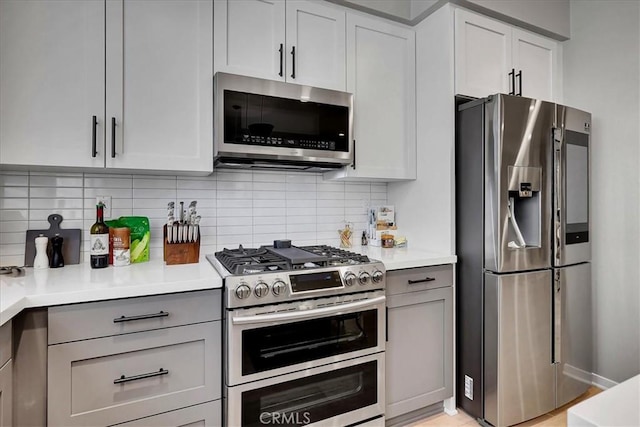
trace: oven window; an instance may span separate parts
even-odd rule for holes
[[[366,363],[310,376],[249,391],[242,393],[242,427],[262,426],[269,424],[284,426],[296,426],[305,425],[363,408],[377,403],[377,360]]]
[[[347,107],[275,97],[224,90],[224,143],[250,145],[260,145],[287,148],[308,148],[331,151],[348,152],[349,109]]]
[[[377,322],[378,313],[376,309],[365,311],[315,319],[242,331],[242,374],[247,375],[318,359],[377,346],[378,327]]]

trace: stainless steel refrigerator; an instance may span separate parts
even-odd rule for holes
[[[528,98],[500,94],[458,105],[456,121],[456,172],[457,334],[457,404],[481,422],[497,426],[510,426],[549,412],[583,394],[591,384],[592,354],[589,192],[590,114],[573,108]]]

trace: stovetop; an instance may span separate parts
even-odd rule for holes
[[[258,248],[245,248],[241,245],[235,249],[226,249],[215,253],[215,257],[218,261],[227,271],[221,274],[242,275],[269,272],[289,271],[336,266],[357,265],[371,262],[367,256],[325,245],[307,246],[302,247],[288,246],[281,247],[271,246],[262,246]]]

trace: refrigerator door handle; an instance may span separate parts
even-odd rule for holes
[[[554,307],[553,314],[554,312],[553,325],[553,363],[557,364],[561,363],[562,328],[563,309],[562,302],[562,296],[561,275],[560,271],[555,271],[553,287],[554,289]]]
[[[564,197],[562,185],[562,178],[563,168],[562,164],[563,160],[562,152],[563,140],[563,134],[562,130],[558,128],[553,128],[554,164],[555,168],[554,179],[554,224],[554,253],[556,265],[560,264],[562,256],[561,254],[562,250],[562,201]]]

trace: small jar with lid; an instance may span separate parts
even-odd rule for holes
[[[391,234],[382,234],[381,237],[381,244],[383,248],[393,248],[394,246],[394,236]]]

